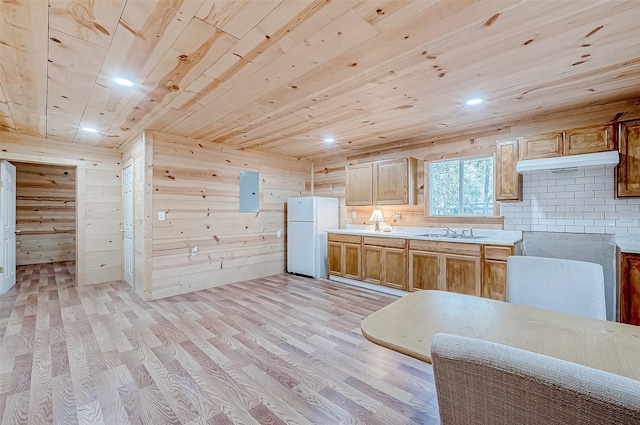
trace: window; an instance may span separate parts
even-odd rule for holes
[[[429,174],[430,178],[429,187],[429,202],[431,215],[456,216],[493,216],[493,200],[494,196],[493,187],[493,157],[484,157],[486,158],[460,159],[435,162],[430,163]]]

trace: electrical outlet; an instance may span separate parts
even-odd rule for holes
[[[400,219],[400,214],[398,211],[395,215],[395,221],[399,221]]]
[[[196,256],[198,251],[198,247],[196,246],[195,246],[191,248],[191,254],[192,256]]]
[[[165,211],[158,211],[158,220],[160,221],[164,221],[165,219]]]
[[[357,215],[355,211],[352,211],[351,217],[352,219],[356,219],[357,217]]]
[[[281,236],[281,232],[279,229],[277,232],[277,238],[280,238]]]

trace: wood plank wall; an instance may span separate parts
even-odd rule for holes
[[[94,147],[77,143],[67,143],[39,137],[22,135],[6,132],[0,132],[0,159],[19,162],[42,163],[55,165],[72,166],[76,168],[77,212],[77,244],[78,256],[76,280],[79,285],[98,283],[122,279],[121,247],[121,209],[122,201],[120,153],[110,149]]]
[[[154,299],[283,272],[285,261],[286,221],[285,210],[288,197],[306,195],[305,182],[310,179],[310,162],[260,153],[253,153],[236,150],[223,145],[159,133],[146,132],[147,146],[153,146],[152,253],[152,279],[151,298]],[[243,170],[259,172],[259,213],[239,212],[239,173]],[[166,221],[158,221],[157,211],[166,212]],[[197,245],[198,255],[192,256],[191,251]],[[282,231],[281,237],[277,238],[277,231]]]
[[[74,261],[76,257],[75,243],[76,221],[76,192],[75,167],[67,166],[57,166],[46,164],[37,164],[16,162],[16,231],[16,265],[23,265],[47,263],[65,261]]]
[[[487,156],[494,154],[496,137],[508,136],[510,132],[509,127],[505,129],[495,129],[495,136],[459,140],[446,143],[429,143],[425,146],[414,148],[409,147],[387,153],[383,152],[376,155],[369,155],[358,157],[333,157],[327,161],[314,164],[314,195],[321,196],[338,197],[340,206],[340,227],[345,227],[346,223],[359,224],[371,224],[368,220],[374,208],[373,206],[345,206],[345,165],[381,160],[411,157],[418,158],[418,197],[416,205],[381,206],[374,207],[381,209],[386,223],[390,222],[390,217],[399,211],[402,216],[399,222],[391,221],[392,226],[419,227],[438,227],[443,226],[462,227],[471,225],[476,228],[488,228],[501,229],[503,224],[502,218],[469,219],[452,217],[444,218],[436,218],[425,215],[424,196],[424,160],[436,160],[460,157]],[[352,213],[356,213],[356,218],[352,218]],[[310,181],[307,186],[310,191]]]
[[[640,117],[640,104],[636,100],[616,102],[602,105],[598,104],[542,118],[535,121],[516,122],[509,126],[484,129],[443,139],[423,138],[418,136],[410,141],[399,142],[389,145],[378,151],[354,156],[339,155],[329,156],[326,160],[314,162],[314,176],[313,181],[314,195],[336,197],[340,198],[340,227],[344,227],[347,223],[360,224],[372,224],[368,221],[374,206],[346,207],[345,202],[345,166],[349,164],[407,157],[418,157],[418,205],[388,206],[379,206],[387,222],[391,216],[397,212],[401,213],[400,222],[392,222],[392,225],[415,227],[448,227],[503,228],[503,218],[485,219],[472,219],[445,217],[430,217],[425,214],[424,195],[424,161],[430,161],[454,158],[494,155],[496,141],[544,133],[607,123],[619,120],[636,119]],[[311,179],[306,184],[307,190],[311,191]],[[356,219],[351,217],[355,211]]]

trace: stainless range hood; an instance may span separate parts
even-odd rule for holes
[[[608,151],[595,153],[576,155],[570,155],[548,158],[518,161],[516,169],[519,173],[530,171],[547,170],[561,172],[565,172],[574,170],[578,168],[599,165],[604,165],[608,167],[613,167],[619,163],[619,153],[616,151]]]

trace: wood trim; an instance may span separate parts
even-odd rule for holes
[[[84,162],[76,167],[76,254],[76,278],[75,282],[78,287],[86,284],[86,270],[85,266],[86,258],[85,233],[86,223],[86,207],[84,198],[86,178],[86,168]]]
[[[144,210],[145,217],[144,224],[144,230],[145,240],[143,257],[145,258],[144,271],[144,280],[142,288],[142,298],[149,301],[152,297],[152,257],[153,235],[153,174],[154,154],[153,150],[154,144],[154,132],[145,130],[143,134],[144,154],[144,164],[145,170],[144,177],[145,181]]]
[[[464,141],[504,134],[511,134],[511,127],[507,126],[492,126],[485,129],[474,129],[470,131],[464,131],[452,136],[443,136],[443,135],[428,137],[420,136],[413,138],[401,140],[385,145],[379,145],[375,150],[347,156],[346,159],[349,161],[365,159],[395,152],[408,151],[418,149],[431,147],[435,142],[439,145]]]
[[[425,217],[431,217],[430,212],[430,169],[431,161],[425,160],[423,163],[423,195],[424,213],[423,213]]]
[[[504,222],[504,217],[500,216],[491,217],[487,216],[478,217],[474,216],[426,216],[425,219],[429,224],[438,225],[453,225],[472,226],[475,224],[479,224],[503,226]]]

